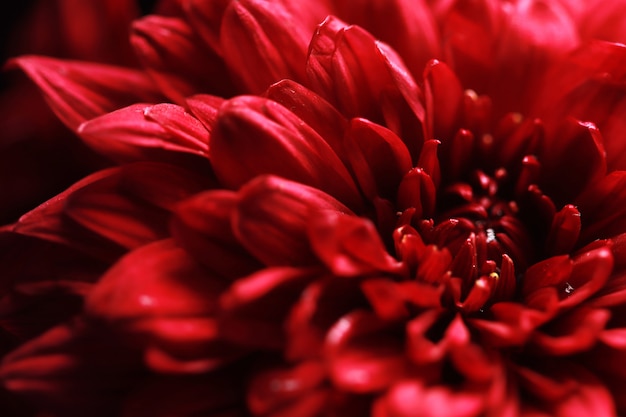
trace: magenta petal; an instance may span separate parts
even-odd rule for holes
[[[232,227],[237,238],[246,249],[262,262],[268,265],[308,265],[316,263],[307,234],[310,223],[323,211],[328,210],[349,213],[348,209],[330,196],[316,189],[273,176],[263,176],[252,181],[241,189],[239,202],[232,218]]]
[[[69,128],[74,130],[84,121],[139,101],[144,102],[159,101],[161,97],[150,80],[141,72],[124,68],[120,68],[101,64],[87,63],[43,57],[31,56],[27,56],[14,59],[12,63],[23,69],[42,91],[56,114]]]
[[[352,216],[336,211],[320,211],[316,216],[310,219],[308,233],[312,247],[315,253],[336,276],[355,276],[376,273],[392,273],[400,271],[400,265],[387,252],[374,226],[370,221]]]

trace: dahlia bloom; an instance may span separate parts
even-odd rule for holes
[[[141,68],[22,55],[12,61],[35,81],[60,119],[90,147],[116,165],[92,174],[0,230],[6,276],[0,305],[4,358],[0,370],[5,389],[41,416],[464,416],[614,416],[626,414],[626,143],[624,139],[626,59],[625,2],[584,3],[580,1],[412,0],[335,2],[263,0],[216,1],[182,0],[162,2],[155,13],[133,22],[130,40]]]

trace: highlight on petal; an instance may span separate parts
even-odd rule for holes
[[[173,104],[160,104],[156,105],[140,104],[135,104],[93,119],[80,125],[77,132],[89,146],[100,153],[120,163],[148,160],[175,161],[183,154],[197,155],[203,157],[208,155],[209,134],[201,123],[181,107]]]
[[[212,190],[203,192],[183,201],[175,208],[170,230],[175,240],[200,263],[209,270],[227,279],[236,279],[250,274],[262,266],[244,247],[237,239],[231,224],[240,197],[234,191],[220,190]]]
[[[35,56],[24,56],[11,60],[12,65],[19,66],[39,87],[55,113],[70,129],[74,130],[85,121],[136,102],[151,102],[160,101],[161,96],[151,81],[141,72],[125,68],[121,68],[107,65]]]

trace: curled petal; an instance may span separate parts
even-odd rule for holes
[[[531,344],[541,352],[553,356],[568,355],[589,350],[599,339],[599,337],[609,319],[610,313],[606,310],[584,308],[580,308],[554,320],[532,335]]]
[[[249,96],[242,96],[225,102],[221,108],[212,134],[210,146],[210,158],[218,178],[228,187],[237,188],[256,176],[262,174],[273,174],[314,187],[326,192],[352,208],[360,208],[361,198],[349,173],[335,152],[315,131],[287,109],[279,104],[264,98]]]
[[[250,409],[258,415],[263,415],[279,409],[281,413],[287,408],[295,415],[306,417],[317,415],[322,409],[326,402],[326,395],[318,391],[321,387],[325,379],[326,373],[323,365],[319,362],[309,361],[288,369],[273,369],[265,370],[255,375],[248,391],[247,402]]]
[[[367,313],[360,311],[356,311],[339,320],[330,330],[326,338],[325,351],[329,361],[329,369],[330,377],[336,386],[352,392],[365,393],[378,391],[385,388],[408,373],[409,368],[400,343],[392,327]]]
[[[463,100],[463,92],[461,84],[454,72],[445,63],[435,60],[429,62],[424,71],[425,87],[425,98],[428,127],[431,137],[444,142],[453,138],[454,133],[458,130]]]
[[[522,293],[527,295],[535,291],[548,286],[557,287],[561,286],[569,279],[573,269],[573,262],[568,255],[561,255],[546,259],[531,266],[526,272],[522,280]]]
[[[471,392],[454,392],[451,388],[444,386],[427,387],[421,382],[409,380],[395,384],[384,396],[378,399],[374,406],[373,417],[409,417],[414,415],[414,410],[418,409],[422,411],[420,416],[425,417],[472,417],[480,414],[483,407],[483,398],[479,393]]]
[[[403,57],[414,76],[418,76],[429,59],[439,56],[439,46],[437,33],[434,20],[426,1],[421,0],[417,1],[398,0],[386,1],[382,0],[372,1],[362,1],[347,3],[337,3],[337,12],[340,18],[363,27],[377,38],[389,44]],[[417,43],[420,47],[416,48]]]
[[[546,248],[550,253],[555,254],[568,253],[577,243],[581,228],[581,215],[577,208],[571,205],[567,205],[555,215],[549,234],[546,240]]]
[[[176,166],[156,163],[138,163],[101,171],[85,178],[64,192],[23,216],[11,229],[17,233],[32,236],[65,244],[87,253],[99,259],[114,259],[121,254],[122,248],[131,249],[167,235],[165,227],[169,213],[177,202],[208,186],[206,180]]]
[[[185,102],[191,113],[202,123],[209,133],[211,132],[217,118],[219,108],[224,101],[224,99],[220,97],[203,94],[197,94],[187,98]]]
[[[416,211],[415,217],[420,218],[427,218],[433,215],[436,202],[436,190],[432,178],[421,168],[414,168],[406,174],[399,185],[398,196],[398,205],[400,209],[414,208]]]
[[[336,276],[355,276],[376,273],[392,273],[400,271],[400,266],[387,252],[374,226],[370,221],[345,214],[337,211],[320,211],[309,220],[308,234],[313,251]]]
[[[613,270],[614,260],[612,253],[608,247],[599,247],[601,248],[583,251],[573,258],[573,267],[571,275],[567,282],[566,286],[561,295],[563,298],[560,303],[560,308],[569,308],[579,304],[596,293],[605,285]]]

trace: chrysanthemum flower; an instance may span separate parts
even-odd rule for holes
[[[120,166],[93,174],[4,229],[1,243],[18,254],[31,250],[48,265],[21,276],[22,260],[3,259],[11,273],[1,310],[3,326],[14,336],[0,371],[6,389],[54,416],[114,415],[127,416],[616,416],[626,413],[626,245],[626,142],[623,137],[626,46],[608,41],[623,41],[623,2],[611,2],[604,15],[578,1],[416,1],[294,2],[250,0],[210,2],[190,0],[166,3],[168,12],[135,20],[131,40],[144,70],[25,56],[14,61],[36,81],[58,116],[92,148]],[[50,301],[56,289],[85,300],[79,315],[49,330],[28,328],[22,300]]]

